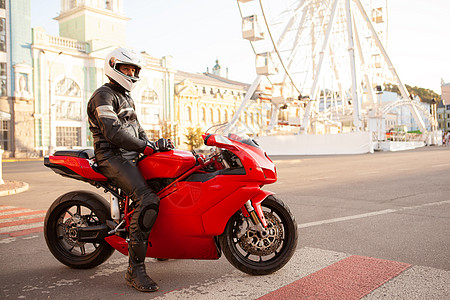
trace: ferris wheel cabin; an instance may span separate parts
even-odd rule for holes
[[[270,75],[274,75],[278,73],[278,71],[275,65],[271,52],[263,52],[265,53],[260,53],[255,55],[255,61],[256,71],[258,75],[263,75],[265,76]]]
[[[246,39],[250,41],[256,41],[264,39],[264,35],[259,24],[257,15],[249,15],[251,16],[244,17],[242,20],[242,35],[244,39]]]

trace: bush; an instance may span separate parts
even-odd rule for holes
[[[196,128],[190,127],[187,128],[187,134],[186,132],[185,136],[188,141],[184,143],[193,148],[191,149],[198,148],[203,144],[203,137],[202,139],[203,130],[199,127]]]

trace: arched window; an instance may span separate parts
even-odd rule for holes
[[[214,118],[215,119],[217,123],[221,123],[221,120],[220,109],[218,109],[215,111],[215,115]]]
[[[55,94],[54,101],[56,108],[55,122],[56,134],[56,147],[70,147],[81,146],[81,140],[82,100],[82,94],[79,86],[73,79],[65,78],[56,83],[54,94]]]
[[[200,122],[201,122],[205,123],[206,121],[206,112],[205,108],[201,108],[200,111]]]
[[[55,95],[61,96],[74,97],[81,97],[81,92],[80,88],[76,82],[71,79],[67,78],[64,78],[58,82],[55,88]]]
[[[141,96],[140,103],[136,104],[140,107],[140,120],[141,124],[151,124],[156,125],[160,123],[160,117],[162,108],[160,104],[158,95],[154,89],[147,87],[143,92]]]
[[[144,105],[144,103],[149,104],[159,104],[159,98],[155,90],[151,89],[152,88],[147,88],[142,94],[141,101]]]
[[[212,108],[210,108],[210,117],[211,123],[214,123],[214,112]]]
[[[56,105],[56,119],[63,121],[81,121],[81,107],[82,105],[81,90],[78,84],[73,80],[68,78],[64,78],[57,83],[55,87]]]
[[[228,122],[228,114],[226,110],[224,109],[222,112],[222,122]]]
[[[188,105],[188,107],[186,107],[185,116],[185,120],[189,122],[192,122],[192,114],[191,109]]]

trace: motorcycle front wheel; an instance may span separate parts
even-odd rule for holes
[[[249,225],[249,218],[245,218],[241,212],[239,211],[232,216],[227,224],[223,234],[219,238],[219,243],[224,254],[228,261],[234,266],[241,271],[251,275],[265,275],[270,274],[280,269],[290,260],[296,249],[298,237],[297,225],[294,217],[288,207],[279,199],[273,195],[266,198],[261,204],[267,224],[266,232],[262,234],[253,227]]]
[[[77,228],[104,224],[109,217],[110,219],[110,213],[105,200],[97,194],[85,191],[73,191],[65,194],[56,199],[47,212],[44,223],[44,233],[47,245],[54,257],[62,263],[70,267],[80,269],[87,269],[95,267],[107,260],[113,254],[114,250],[105,240],[97,243],[89,243],[77,241]]]

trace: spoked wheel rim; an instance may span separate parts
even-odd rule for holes
[[[95,193],[87,191],[73,191],[65,194],[56,199],[52,204],[48,210],[44,222],[44,234],[47,245],[54,257],[62,263],[70,267],[80,269],[87,269],[95,267],[106,261],[113,254],[114,250],[101,236],[97,239],[91,239],[87,242],[80,242],[78,238],[78,229],[84,227],[93,227],[102,228],[110,217],[110,212],[108,204],[105,199]],[[91,238],[91,234],[87,236]]]
[[[255,261],[256,262],[266,261],[279,252],[279,249],[284,240],[284,227],[280,223],[280,219],[274,214],[272,212],[264,211],[264,215],[267,222],[267,227],[264,233],[259,232],[255,229],[247,228],[245,234],[239,237],[240,226],[235,226],[234,229],[233,240],[234,246],[246,259]],[[234,224],[245,222],[242,218]]]
[[[262,234],[251,228],[247,225],[248,219],[244,217],[241,213],[235,215],[235,219],[233,220],[231,240],[231,245],[238,260],[246,264],[257,266],[263,265],[267,267],[272,264],[277,264],[281,256],[285,254],[288,250],[288,236],[292,234],[289,220],[290,216],[286,215],[285,211],[280,209],[275,205],[263,203],[262,208],[267,224],[266,232]]]
[[[99,250],[100,244],[98,243],[87,243],[78,241],[78,236],[77,229],[81,227],[93,226],[101,224],[100,218],[97,215],[94,210],[80,203],[73,204],[69,204],[63,207],[60,212],[56,224],[55,233],[58,246],[62,252],[73,259],[80,258],[85,258],[94,255]]]

